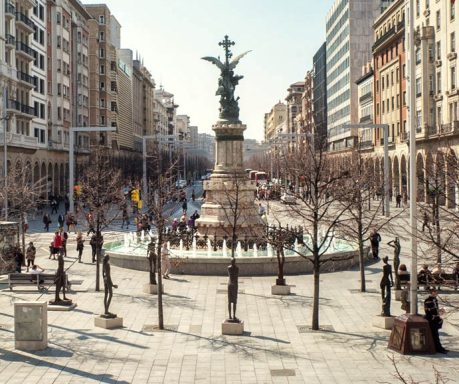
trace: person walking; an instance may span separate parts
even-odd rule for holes
[[[396,196],[396,208],[401,208],[402,196],[399,192]]]
[[[444,354],[448,352],[442,345],[440,341],[439,333],[439,329],[441,329],[443,324],[443,320],[440,315],[444,313],[444,309],[439,309],[437,295],[438,297],[438,293],[435,288],[431,288],[429,297],[424,301],[425,318],[429,323],[436,351],[436,352]]]
[[[13,255],[14,253],[15,264],[16,268],[15,269],[16,273],[21,273],[22,266],[23,262],[24,256],[21,250],[21,248],[18,243],[14,248]]]
[[[56,231],[54,236],[53,243],[53,250],[52,257],[53,255],[53,260],[56,260],[55,255],[62,252],[62,238],[59,232],[57,231]]]
[[[121,228],[123,228],[125,223],[126,223],[126,228],[128,229],[130,224],[129,217],[128,213],[127,208],[126,206],[123,206],[122,211],[122,223]]]
[[[187,211],[187,199],[185,198],[184,197],[182,206],[183,214],[186,215]]]
[[[381,237],[379,233],[378,233],[376,229],[375,228],[370,236],[370,240],[373,258],[375,259],[379,259],[379,244],[381,241]]]
[[[48,214],[49,213],[45,213],[43,217],[44,229],[45,230],[48,232],[49,232],[49,226],[52,221],[51,220]]]
[[[96,259],[97,245],[97,241],[96,236],[97,235],[93,234],[90,240],[90,244],[92,252],[92,263],[95,263]]]
[[[51,204],[50,202],[51,208],[51,214],[56,213],[57,215],[58,211],[58,203],[55,197],[53,196],[51,200]]]
[[[60,228],[63,228],[64,226],[65,218],[63,214],[61,212],[58,216],[58,223]]]
[[[67,249],[68,233],[66,232],[65,231],[63,227],[62,227],[60,232],[62,240],[62,249],[64,257],[67,257]]]
[[[169,273],[171,266],[169,258],[169,251],[167,247],[167,243],[165,242],[164,242],[161,249],[161,256],[162,270],[162,274],[163,278],[168,279],[170,278]]]
[[[29,268],[33,267],[35,261],[36,253],[36,249],[32,241],[31,243],[30,241],[29,245],[26,250],[27,269],[26,272],[29,272]]]
[[[78,252],[78,262],[81,263],[81,259],[84,248],[84,244],[85,240],[83,238],[82,231],[78,232],[76,239],[77,245],[76,249]]]

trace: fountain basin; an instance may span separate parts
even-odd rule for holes
[[[230,262],[230,257],[191,257],[191,251],[190,256],[174,257],[170,257],[172,274],[199,275],[222,276],[227,276],[227,268]],[[277,257],[259,256],[257,257],[236,257],[239,268],[240,276],[252,276],[277,275],[278,270]],[[332,253],[324,255],[320,259],[332,258],[336,260],[327,263],[321,267],[321,272],[330,272],[344,270],[348,270],[359,264],[359,259],[358,250],[351,251]],[[110,261],[112,265],[124,268],[143,271],[149,271],[149,263],[146,256],[123,253],[117,253],[116,248],[111,250],[107,248],[106,252],[110,254]],[[285,256],[284,273],[287,275],[312,273],[312,263],[304,258],[299,256]],[[365,249],[365,254],[369,255],[369,249]]]

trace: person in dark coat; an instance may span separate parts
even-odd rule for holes
[[[378,233],[376,229],[375,228],[370,236],[370,240],[373,258],[375,259],[379,259],[379,244],[381,241],[381,237],[379,233]]]
[[[43,217],[44,228],[48,233],[49,231],[49,226],[52,221],[51,220],[48,214],[49,213],[45,213]]]
[[[432,334],[436,352],[446,354],[448,351],[441,344],[439,334],[439,329],[441,329],[443,324],[443,319],[440,317],[443,311],[439,309],[437,295],[439,294],[435,288],[431,288],[429,297],[424,301],[425,318],[429,323]]]

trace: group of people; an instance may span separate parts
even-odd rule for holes
[[[181,233],[187,231],[191,231],[195,229],[196,227],[196,220],[200,218],[200,216],[197,210],[195,210],[195,212],[187,219],[186,213],[183,213],[180,219],[180,221],[176,218],[174,218],[171,227],[172,232],[179,232]]]

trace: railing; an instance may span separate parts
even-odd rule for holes
[[[38,138],[14,133],[10,132],[6,132],[6,141],[8,145],[24,147],[33,147],[33,148],[37,147],[38,143]],[[3,135],[0,135],[0,144],[4,144],[3,137]]]
[[[23,113],[30,115],[34,115],[35,113],[35,109],[25,104],[23,104],[16,100],[9,100],[8,103],[8,108],[10,108],[20,112]]]
[[[8,45],[14,45],[15,43],[15,37],[13,35],[7,34],[5,36],[5,43]]]
[[[370,91],[364,94],[365,95],[360,96],[359,100],[361,103],[367,100],[371,100],[373,98],[373,94],[372,91]]]
[[[372,148],[374,145],[372,140],[368,140],[360,142],[360,148],[363,149],[368,148]]]
[[[37,78],[29,75],[26,73],[21,71],[17,71],[17,78],[22,81],[24,81],[31,84],[31,85],[36,86]]]
[[[374,50],[380,46],[384,43],[396,33],[396,29],[394,25],[392,28],[391,28],[384,34],[378,39],[376,41],[373,45],[372,49]]]
[[[35,27],[35,23],[24,14],[20,12],[16,12],[16,20],[25,24],[32,29],[36,28]]]
[[[21,51],[29,55],[30,56],[35,58],[36,54],[35,50],[30,47],[26,44],[22,42],[18,41],[16,43],[16,49]]]
[[[369,115],[364,116],[360,118],[359,122],[362,123],[372,123],[373,121],[373,115],[369,114]]]

